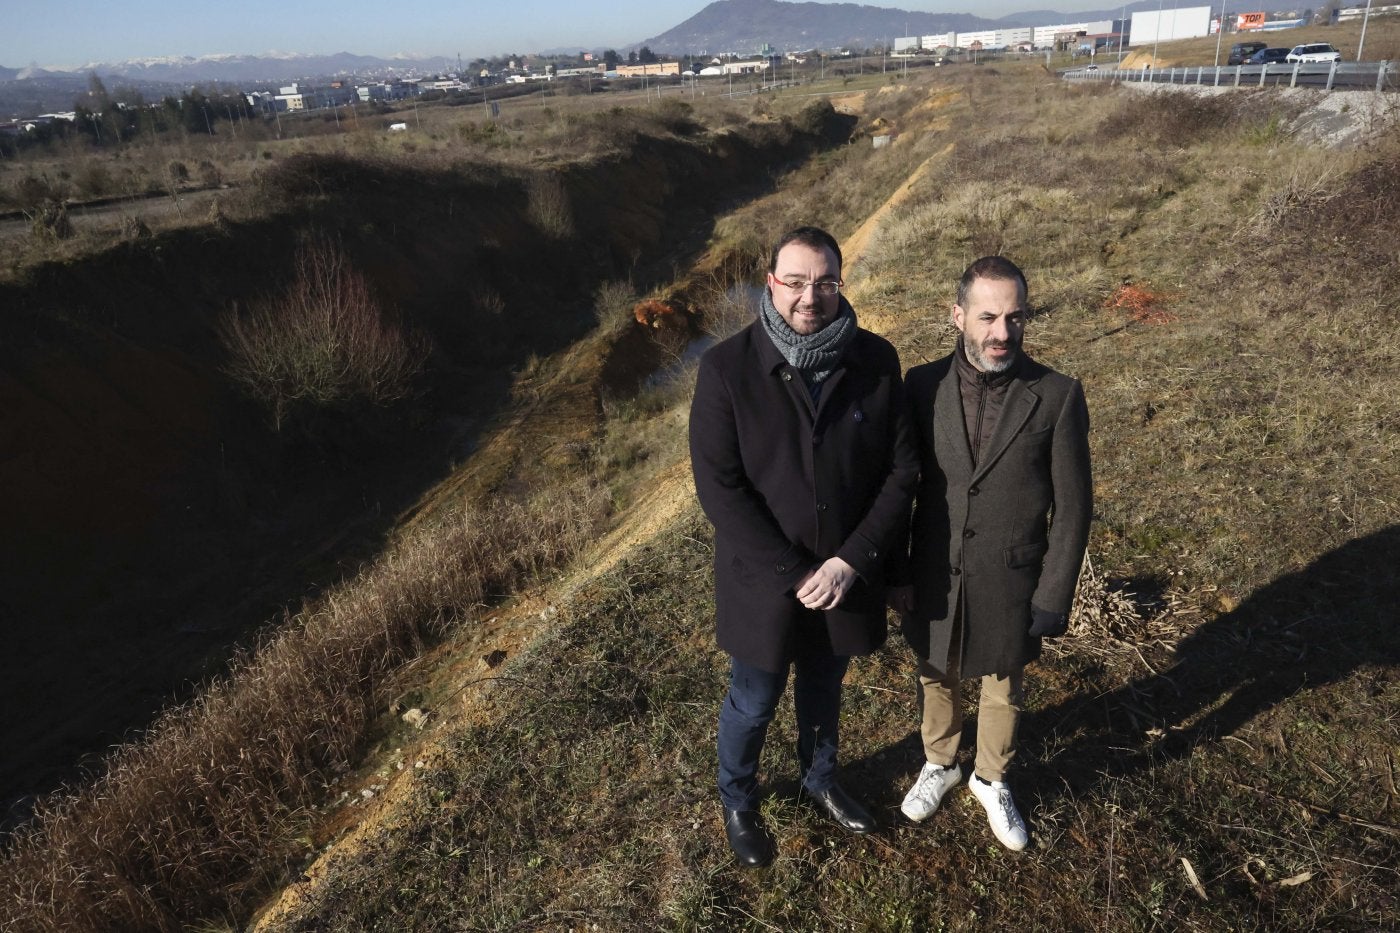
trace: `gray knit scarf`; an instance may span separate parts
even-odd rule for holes
[[[795,332],[782,317],[773,304],[770,292],[766,288],[761,291],[761,320],[765,331],[776,347],[789,364],[800,371],[809,388],[819,385],[834,372],[844,351],[856,335],[857,324],[854,310],[844,296],[839,296],[839,310],[836,318],[820,331],[809,335],[801,335]]]

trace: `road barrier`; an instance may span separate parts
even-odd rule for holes
[[[1324,90],[1353,90],[1400,91],[1400,62],[1381,61],[1353,63],[1295,63],[1260,65],[1174,67],[1169,69],[1123,69],[1104,67],[1072,69],[1061,73],[1064,79],[1077,81],[1111,81],[1223,87],[1259,87],[1268,86],[1311,87]]]

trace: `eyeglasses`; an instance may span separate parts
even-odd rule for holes
[[[795,294],[801,294],[809,287],[813,288],[818,295],[830,297],[837,294],[844,283],[842,280],[823,280],[811,282],[800,280],[781,280],[774,277],[773,281],[784,286]]]

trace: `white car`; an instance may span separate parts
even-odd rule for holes
[[[1314,43],[1295,46],[1285,57],[1285,61],[1289,63],[1300,62],[1306,63],[1313,62],[1339,62],[1341,57],[1339,50],[1327,43]]]

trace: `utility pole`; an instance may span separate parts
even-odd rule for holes
[[[1158,46],[1160,39],[1161,23],[1161,19],[1163,0],[1159,0],[1159,7],[1154,36],[1152,63],[1151,67],[1155,70],[1157,67],[1157,58]]]
[[[1217,33],[1217,44],[1214,65],[1219,68],[1219,63],[1221,44],[1225,28],[1226,14],[1225,5],[1222,3],[1221,13]]]
[[[1367,0],[1360,37],[1358,43],[1357,60],[1359,63],[1362,59],[1362,50],[1364,46],[1367,25],[1371,8],[1371,0]]]
[[[1124,40],[1128,25],[1126,14],[1126,2],[1122,9],[1119,30],[1119,48],[1118,59],[1120,66],[1124,56]]]

